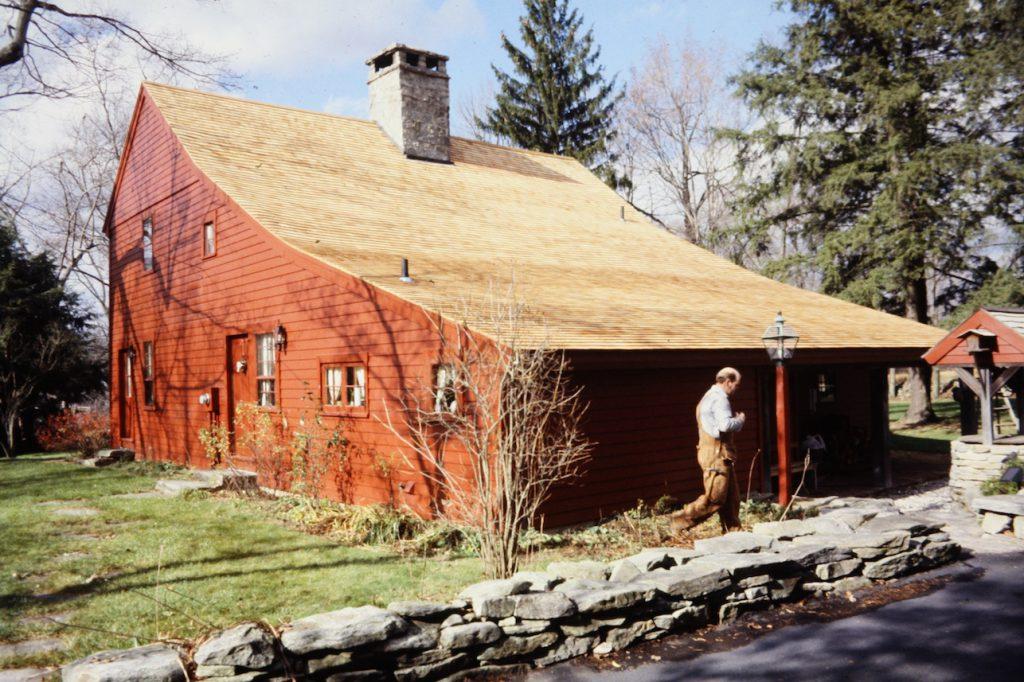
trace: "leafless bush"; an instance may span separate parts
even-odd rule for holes
[[[507,577],[518,569],[521,531],[531,523],[555,484],[575,477],[591,450],[578,425],[585,409],[580,399],[580,389],[570,384],[566,356],[542,343],[525,343],[520,328],[529,312],[516,297],[514,287],[499,293],[493,287],[486,300],[465,305],[462,324],[438,323],[439,352],[432,386],[412,388],[403,394],[401,416],[386,410],[388,428],[407,446],[406,462],[422,471],[437,491],[437,511],[444,517],[473,526],[481,535],[481,555],[491,577]]]

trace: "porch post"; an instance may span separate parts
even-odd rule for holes
[[[776,445],[779,488],[779,504],[783,506],[788,505],[790,498],[790,489],[789,480],[790,474],[789,441],[788,378],[784,362],[776,362],[775,374],[776,378],[776,426],[777,440]]]
[[[992,393],[992,370],[984,366],[979,369],[981,388],[982,386],[981,397],[982,439],[983,444],[987,445],[991,445],[995,438],[993,414]]]

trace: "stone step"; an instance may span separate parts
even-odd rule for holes
[[[257,475],[253,472],[231,469],[233,470],[194,470],[189,472],[190,479],[160,479],[155,486],[157,491],[167,495],[178,496],[189,490],[199,490],[216,491],[223,490],[246,491],[254,491],[258,489]]]
[[[983,496],[975,497],[972,502],[972,508],[978,512],[994,512],[1007,515],[1016,516],[1024,515],[1024,495],[1008,494],[1003,495]]]
[[[80,462],[83,466],[94,467],[103,467],[122,462],[134,461],[135,457],[134,451],[124,448],[110,448],[97,451],[93,457],[84,459]]]
[[[172,496],[182,496],[186,491],[199,490],[213,490],[216,486],[205,481],[193,480],[171,479],[162,479],[157,481],[155,488],[158,492]]]

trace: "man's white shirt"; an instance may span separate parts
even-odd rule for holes
[[[744,417],[735,417],[728,396],[720,385],[714,384],[705,394],[701,400],[699,407],[700,422],[703,430],[716,439],[720,439],[722,433],[735,432],[741,430],[744,424]]]

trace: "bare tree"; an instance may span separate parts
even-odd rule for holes
[[[57,98],[88,94],[91,83],[78,77],[98,45],[106,48],[129,47],[165,69],[190,79],[199,81],[222,80],[225,76],[223,61],[198,52],[177,38],[143,31],[118,15],[74,11],[66,8],[67,2],[45,2],[41,0],[0,0],[0,8],[7,11],[7,41],[0,45],[0,99],[44,97]]]
[[[569,382],[569,365],[565,355],[542,344],[524,343],[521,326],[529,313],[512,288],[498,294],[493,288],[486,300],[475,306],[466,306],[466,318],[474,321],[472,330],[469,324],[450,325],[439,320],[437,327],[440,348],[434,385],[409,389],[401,398],[402,413],[394,416],[386,409],[386,424],[412,454],[406,454],[407,464],[421,470],[438,492],[437,511],[442,515],[471,525],[480,532],[482,558],[491,577],[509,577],[518,567],[521,531],[536,519],[538,511],[555,484],[574,478],[591,450],[578,424],[585,409],[580,400],[580,389]],[[470,317],[470,311],[487,310],[485,317]]]
[[[722,126],[736,127],[742,125],[739,106],[726,90],[723,75],[719,69],[721,56],[692,44],[676,47],[662,39],[651,46],[640,69],[634,67],[621,114],[619,151],[620,161],[632,178],[633,186],[627,194],[627,199],[691,242],[711,247],[716,229],[730,219],[729,200],[736,177],[735,155],[731,145],[716,134]]]

